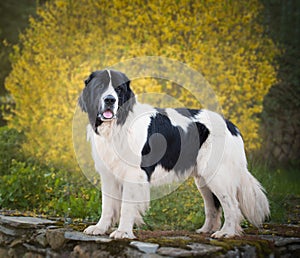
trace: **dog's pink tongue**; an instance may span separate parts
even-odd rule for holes
[[[107,119],[111,119],[113,117],[113,113],[109,110],[108,110],[103,113],[103,117]]]

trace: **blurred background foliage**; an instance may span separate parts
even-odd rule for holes
[[[263,13],[266,31],[271,38],[275,41],[283,52],[276,58],[278,64],[277,83],[273,85],[264,99],[264,108],[262,113],[261,136],[264,142],[262,150],[264,159],[276,163],[284,164],[291,162],[299,167],[300,135],[300,71],[299,73],[300,62],[300,2],[296,0],[281,1],[279,0],[261,0],[265,7]]]
[[[299,148],[300,141],[299,118],[300,91],[299,76],[300,2],[296,0],[206,1],[152,1],[136,0],[129,3],[125,1],[63,0],[13,0],[0,2],[0,94],[1,118],[0,143],[0,208],[31,210],[52,215],[78,217],[95,220],[99,214],[99,191],[91,186],[79,170],[74,155],[72,139],[72,120],[78,96],[83,86],[83,81],[91,71],[108,67],[127,59],[144,56],[161,56],[177,60],[202,73],[217,95],[224,115],[238,125],[245,139],[248,155],[255,158],[251,169],[267,189],[271,200],[273,219],[281,222],[289,220],[283,211],[288,209],[286,199],[289,195],[298,196]],[[187,181],[178,191],[163,199],[154,201],[146,219],[149,227],[166,225],[193,228],[203,221],[202,200],[194,197],[197,191],[191,180]],[[182,105],[199,108],[199,104],[190,94],[175,83],[156,79],[140,78],[132,82],[136,93],[153,92],[164,92],[177,99]],[[287,169],[287,164],[291,164],[296,168]],[[150,219],[156,215],[156,223]],[[262,164],[254,163],[261,158]],[[173,219],[174,212],[180,216]],[[155,104],[156,98],[150,100]]]
[[[11,97],[5,96],[7,92],[4,86],[6,76],[10,73],[11,69],[10,55],[12,51],[13,45],[18,44],[19,34],[28,26],[29,22],[28,19],[30,15],[34,16],[36,12],[36,7],[46,1],[43,0],[39,1],[31,0],[14,0],[10,1],[1,1],[0,6],[0,68],[0,103],[2,110],[0,113],[0,126],[5,124],[3,117],[3,108],[2,104],[13,104]]]
[[[258,135],[259,120],[258,116],[262,110],[263,98],[270,88],[276,81],[276,75],[274,58],[279,53],[272,40],[264,33],[260,13],[263,7],[257,0],[245,1],[192,1],[188,0],[174,1],[133,1],[129,4],[123,1],[94,1],[90,0],[76,1],[56,1],[48,1],[43,8],[38,8],[36,18],[30,18],[30,25],[20,37],[20,43],[14,46],[14,51],[11,56],[12,70],[5,83],[15,102],[11,115],[6,117],[10,126],[24,133],[26,138],[22,147],[25,152],[47,163],[74,165],[74,157],[71,126],[74,110],[78,96],[83,86],[82,80],[93,70],[107,67],[124,60],[142,56],[161,56],[178,60],[185,63],[192,68],[202,73],[215,91],[223,110],[224,115],[238,125],[243,134],[248,151],[256,149],[261,145]],[[180,94],[183,103],[195,108],[199,108],[199,104]],[[143,92],[145,86],[137,84],[134,88],[137,92]],[[160,92],[164,92],[168,84],[160,86]],[[151,87],[147,87],[147,91],[156,85],[155,81],[151,80]],[[176,90],[169,91],[170,95],[177,94]]]

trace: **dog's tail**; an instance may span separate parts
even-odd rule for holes
[[[265,194],[265,190],[254,176],[252,176],[250,172],[246,169],[243,174],[241,181],[240,187],[238,190],[238,198],[240,205],[241,210],[243,214],[250,223],[257,227],[261,226],[265,219],[270,216],[269,204],[268,200]]]

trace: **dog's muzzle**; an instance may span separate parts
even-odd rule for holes
[[[116,118],[116,115],[113,110],[114,110],[114,106],[116,101],[115,97],[111,95],[109,95],[104,98],[104,111],[98,112],[97,116],[102,120],[100,121],[109,121]]]

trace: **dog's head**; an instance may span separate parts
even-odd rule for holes
[[[97,133],[97,127],[101,125],[104,122],[109,122],[117,118],[117,124],[124,124],[125,120],[135,101],[134,95],[130,88],[130,81],[124,73],[112,70],[102,70],[93,72],[85,81],[85,86],[79,98],[79,104],[82,110],[88,113],[89,120],[95,132]]]

